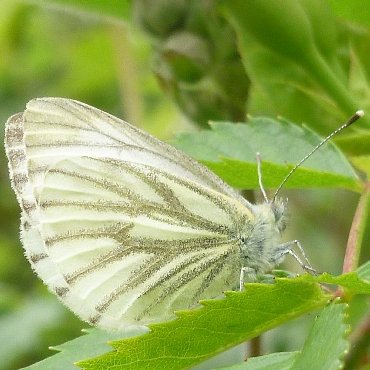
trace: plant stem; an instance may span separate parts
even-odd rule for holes
[[[356,269],[358,265],[362,241],[363,239],[365,227],[368,219],[369,210],[370,206],[370,181],[365,184],[363,193],[362,193],[354,216],[349,235],[346,250],[343,266],[343,273],[347,273],[352,271]]]
[[[116,54],[117,73],[118,81],[120,89],[125,120],[138,126],[143,122],[143,112],[142,101],[139,90],[139,85],[137,67],[133,56],[134,52],[130,42],[127,36],[127,29],[121,25],[114,25],[111,30],[111,35]]]

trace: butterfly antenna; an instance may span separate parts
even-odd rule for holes
[[[259,152],[256,153],[257,169],[259,186],[264,198],[267,203],[269,202],[266,192],[263,186],[262,178],[261,161],[261,157]]]
[[[335,135],[352,124],[364,115],[364,111],[362,110],[358,110],[354,115],[349,118],[346,122],[330,134],[315,147],[314,147],[310,153],[309,153],[298,162],[285,177],[275,192],[271,202],[273,203],[275,201],[278,194],[282,188],[291,176],[303,162],[304,162],[315,152],[323,145]]]

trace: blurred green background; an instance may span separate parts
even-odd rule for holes
[[[206,128],[208,120],[244,121],[247,113],[275,116],[280,114],[300,124],[304,122],[322,134],[327,134],[347,117],[347,107],[340,104],[342,97],[330,94],[330,88],[319,84],[314,72],[305,68],[307,62],[299,60],[295,65],[289,52],[283,53],[262,40],[262,49],[253,37],[253,30],[238,44],[233,26],[239,22],[233,15],[224,17],[227,11],[221,14],[214,1],[75,1],[4,1],[0,2],[0,122],[4,124],[10,115],[23,110],[27,101],[35,97],[54,96],[73,98],[90,104],[137,125],[163,140],[173,138],[176,133]],[[33,273],[23,254],[19,238],[19,209],[9,183],[5,153],[0,151],[0,342],[1,369],[14,369],[31,364],[51,354],[47,348],[78,336],[86,324],[79,321],[52,296]],[[365,109],[370,106],[369,77],[370,13],[363,10],[359,1],[351,2],[351,8],[343,2],[302,1],[298,2],[317,33],[315,41],[340,81],[344,81],[349,95]],[[316,269],[337,274],[341,272],[345,245],[359,195],[347,191],[330,189],[300,190],[288,190],[290,218],[286,240],[300,239]],[[265,351],[294,350],[301,346],[310,317],[271,332],[264,340]],[[360,141],[354,146],[345,136],[337,142],[348,155],[369,156],[369,135],[365,121],[362,133],[351,131],[346,135]],[[354,321],[359,320],[367,309],[365,298],[360,298],[352,308]],[[369,248],[363,248],[362,262],[369,259]],[[295,263],[288,262],[288,268],[299,272]],[[284,16],[286,9],[278,9],[277,17]]]

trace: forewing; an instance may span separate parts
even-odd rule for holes
[[[22,237],[27,257],[35,270],[51,290],[57,294],[65,304],[83,319],[106,328],[117,328],[127,323],[145,323],[172,318],[173,310],[189,307],[202,297],[213,297],[237,282],[240,264],[236,238],[238,226],[253,216],[234,198],[234,193],[216,177],[184,154],[125,123],[100,111],[77,102],[63,99],[42,99],[30,102],[25,113],[11,117],[7,123],[6,146],[12,183],[22,210]]]
[[[41,98],[32,100],[27,104],[27,108],[23,115],[27,159],[31,162],[30,168],[34,174],[32,176],[40,172],[40,167],[48,166],[61,158],[86,155],[96,157],[107,157],[120,160],[132,161],[163,169],[170,173],[196,182],[247,204],[246,200],[214,174],[184,153],[157,139],[145,132],[109,114],[80,102],[69,99],[57,98]],[[31,182],[36,183],[37,178],[33,178]]]

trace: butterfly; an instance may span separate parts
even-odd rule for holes
[[[304,266],[292,249],[298,242],[281,243],[281,235],[285,227],[285,203],[277,197],[256,205],[250,203],[213,173],[184,153],[129,124],[109,114],[80,102],[62,98],[39,98],[30,101],[24,112],[13,115],[6,123],[5,147],[9,163],[10,180],[21,209],[21,238],[25,253],[33,269],[53,293],[81,319],[105,329],[121,329],[130,324],[146,324],[175,318],[174,311],[194,306],[200,299],[220,296],[224,290],[229,290],[243,284],[245,274],[252,277],[265,272],[282,262],[286,254],[291,254]]]

